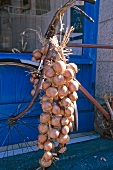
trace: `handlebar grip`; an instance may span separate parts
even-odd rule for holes
[[[84,0],[84,2],[88,2],[92,4],[95,4],[96,2],[96,0]]]

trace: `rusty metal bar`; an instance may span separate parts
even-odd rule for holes
[[[73,43],[69,43],[68,42],[67,47],[71,47],[84,48],[96,48],[109,49],[113,49],[113,45],[109,45],[99,44],[80,44],[76,43],[72,44]]]
[[[110,118],[110,114],[107,112],[106,111],[97,101],[93,98],[83,86],[79,83],[79,90],[92,102],[100,111],[106,118],[108,121]]]

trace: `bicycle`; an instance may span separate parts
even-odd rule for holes
[[[7,163],[7,158],[11,156],[12,155],[16,155],[15,151],[16,149],[18,153],[25,153],[29,151],[35,151],[38,149],[31,146],[36,144],[36,143],[32,137],[35,135],[33,135],[30,140],[29,137],[25,134],[28,134],[30,129],[31,130],[37,130],[33,133],[37,133],[35,134],[38,135],[37,126],[37,121],[35,118],[40,116],[39,115],[36,111],[36,103],[39,102],[38,97],[40,93],[41,85],[44,78],[43,76],[44,72],[42,68],[41,73],[42,76],[39,79],[39,80],[35,94],[32,99],[31,94],[29,98],[30,99],[26,99],[26,96],[23,95],[24,100],[20,100],[21,92],[19,98],[16,102],[20,104],[18,105],[17,103],[17,108],[16,108],[14,113],[12,115],[12,110],[11,112],[8,116],[8,118],[7,119],[3,112],[3,115],[2,120],[7,122],[4,124],[4,122],[0,127],[3,131],[0,132],[3,135],[4,139],[4,141],[1,137],[1,147],[0,149],[2,150],[1,154],[1,158],[3,158]],[[30,79],[30,73],[35,74],[38,76],[40,75],[37,73],[40,63],[30,61],[14,59],[4,59],[4,58],[0,60],[0,65],[3,66],[5,65],[7,68],[12,65],[12,69],[14,73],[14,75],[16,75],[16,69],[19,69],[20,69],[22,73],[26,78],[26,74]],[[65,5],[57,11],[50,24],[46,33],[45,37],[48,39],[54,35],[56,31],[56,26],[58,23],[60,16],[60,14],[63,14],[67,9],[68,8],[72,6],[72,4],[77,0],[72,0],[68,2]],[[97,107],[104,116],[106,118],[103,120],[107,120],[109,124],[112,124],[111,117],[109,113],[88,93],[82,85],[78,82],[80,86],[79,85],[79,90]],[[47,56],[46,57],[43,62],[43,65],[50,59],[52,54],[51,50],[48,50]],[[31,121],[34,119],[34,121],[35,127],[30,124],[34,122],[27,122],[26,122],[28,114],[32,115],[31,116]],[[13,144],[13,139],[17,137],[18,138],[19,137],[20,138],[20,142],[15,145],[11,145]],[[27,125],[25,124],[30,125],[29,131],[25,129],[23,129],[23,125]],[[11,130],[14,131],[18,132],[18,135],[13,136]],[[95,1],[93,0],[83,0],[91,3],[95,3]],[[4,136],[5,126],[6,127],[7,134],[4,138]],[[30,84],[30,90],[29,88],[28,94],[30,94],[31,89],[32,91],[32,87]],[[20,129],[18,124],[19,122],[22,129]],[[27,151],[24,150],[24,147],[27,147]],[[24,88],[26,94],[26,85]],[[33,109],[35,109],[35,113],[33,113]],[[10,166],[8,162],[6,166]],[[50,43],[49,49],[51,48],[51,44]],[[29,140],[33,141],[30,144]],[[12,141],[9,145],[10,140],[12,140]],[[20,83],[20,81],[19,81],[15,83]],[[10,152],[11,148],[13,150]],[[23,107],[21,109],[20,105],[21,106]],[[20,88],[20,92],[22,91]],[[38,110],[39,112],[39,108],[37,108]],[[21,81],[24,82],[24,81],[25,80]],[[3,163],[2,166],[4,166]],[[6,125],[7,123],[7,128]],[[10,133],[10,138],[9,136]]]

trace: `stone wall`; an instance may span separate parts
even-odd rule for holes
[[[112,93],[113,95],[113,50],[105,49],[99,49],[97,52],[97,62],[96,79],[96,95],[97,99],[101,98],[105,93],[106,91],[108,94]],[[113,45],[113,0],[100,0],[99,20],[98,37],[98,44],[102,44]]]

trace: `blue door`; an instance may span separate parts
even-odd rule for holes
[[[96,49],[87,48],[83,48],[82,50],[81,48],[81,53],[78,55],[76,55],[76,53],[70,56],[70,61],[75,63],[78,65],[79,71],[77,74],[77,78],[79,81],[94,98],[95,92],[95,86],[96,66]],[[82,24],[79,24],[77,28],[80,27],[79,32],[78,30],[78,39],[82,38],[81,39],[82,43],[89,44],[95,44],[97,43],[98,23],[99,4],[99,0],[97,0],[96,4],[94,5],[88,4],[90,3],[85,3],[84,8],[85,12],[91,17],[93,18],[94,22],[94,23],[91,22],[85,18],[79,18],[79,14],[75,12],[73,15],[75,15],[75,18]],[[78,91],[79,98],[77,102],[79,114],[79,120],[78,125],[79,123],[79,128],[78,132],[89,131],[93,130],[94,128],[94,108],[91,102],[79,91],[79,93]],[[73,16],[72,19],[74,20]],[[72,21],[73,23],[75,22],[73,21]],[[77,38],[77,37],[75,38],[76,40]],[[74,39],[73,37],[72,40]],[[81,33],[82,31],[82,35]]]

